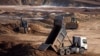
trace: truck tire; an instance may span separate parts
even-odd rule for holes
[[[71,50],[70,49],[66,49],[66,55],[70,55],[71,54]]]
[[[85,52],[84,48],[80,48],[79,51],[80,54],[84,54],[84,50]]]
[[[61,56],[65,55],[65,49],[63,48],[62,47],[59,51],[59,53]]]

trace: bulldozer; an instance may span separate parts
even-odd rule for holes
[[[66,22],[66,29],[77,29],[79,25],[79,23],[77,19],[77,18],[74,17],[76,16],[70,18],[70,22]]]
[[[72,29],[70,30],[77,29],[78,29],[79,25],[79,22],[75,16],[75,14],[74,13],[66,12],[67,13],[57,14],[63,16],[64,16],[64,20],[63,21],[66,29]],[[55,18],[55,17],[57,13],[50,13],[52,14],[51,17],[54,18]]]

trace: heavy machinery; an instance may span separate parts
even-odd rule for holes
[[[77,29],[79,25],[79,23],[77,19],[78,18],[72,17],[70,18],[70,22],[66,22],[66,29]]]
[[[16,32],[24,33],[28,33],[28,24],[27,20],[24,20],[21,16],[20,23],[17,27],[16,25],[16,28],[13,30]]]
[[[73,40],[71,41],[67,36],[68,40],[72,43],[71,44],[70,46],[64,46],[64,40],[67,34],[65,27],[63,23],[63,16],[62,15],[58,15],[57,17],[56,15],[54,22],[54,26],[50,34],[44,44],[43,42],[39,47],[39,50],[43,51],[47,51],[45,50],[49,49],[53,50],[61,55],[68,55],[72,53],[78,53],[82,54],[86,51],[84,50],[87,50],[87,38],[86,37],[78,36],[73,36]]]
[[[24,33],[27,33],[28,31],[28,24],[26,20],[24,20],[21,18],[20,28],[21,26],[24,30]]]

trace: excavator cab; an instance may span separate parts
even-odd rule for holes
[[[71,22],[77,23],[77,18],[73,17],[71,18]]]

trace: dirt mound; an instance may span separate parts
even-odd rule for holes
[[[0,34],[8,34],[19,33],[23,33],[24,32],[23,27],[20,27],[20,24],[16,24],[16,22],[14,23],[8,23],[2,24],[1,22],[0,27]],[[38,23],[29,23],[28,33],[31,34],[35,34],[42,35],[40,34],[47,35],[45,32],[46,30],[45,25],[44,27],[42,23],[42,25]]]
[[[53,26],[53,20],[55,20],[50,18],[42,21],[40,21],[33,23],[35,22],[29,23],[29,33],[36,33],[43,34],[47,31],[45,30],[49,28],[51,29]],[[2,34],[7,33],[17,33],[13,30],[17,27],[19,27],[19,23],[18,23],[13,20],[12,22],[16,22],[14,23],[8,23],[2,24],[1,22],[0,27],[0,33],[4,33]],[[81,22],[90,22],[96,20],[98,21],[100,17],[100,15],[95,15],[85,14],[75,13],[76,18],[78,18],[78,21]],[[98,29],[100,28],[100,25],[97,24],[100,24],[98,23],[94,24],[95,25],[99,25],[96,27],[94,28]],[[8,20],[6,20],[10,22],[12,21]],[[65,21],[68,21],[66,18]],[[80,22],[79,24],[81,25]],[[95,27],[93,27],[91,27],[93,28]],[[1,21],[2,23],[2,20]],[[17,30],[17,32],[18,32],[18,31]]]
[[[75,17],[78,18],[79,21],[83,22],[95,20],[99,20],[100,18],[100,14],[93,14],[93,15],[91,14],[87,14],[75,13]]]
[[[45,32],[46,30],[46,28],[42,25],[37,23],[33,24],[34,23],[30,24],[29,25],[29,31],[28,29],[29,33],[30,33],[38,35],[47,35],[49,34]]]
[[[45,27],[40,26],[42,25],[36,24],[30,24],[29,27],[30,27],[32,32],[37,32],[35,31],[39,32],[45,29],[43,28]]]
[[[11,23],[7,23],[9,24],[0,24],[0,34],[7,34],[14,33],[13,29],[15,28],[15,24]]]
[[[34,52],[36,56],[57,56],[57,54],[53,51],[50,50],[44,51],[35,50]]]
[[[12,33],[12,31],[10,29],[1,27],[0,30],[0,34],[3,34]]]
[[[0,50],[0,56],[27,56],[25,55],[30,56],[57,56],[59,55],[55,52],[51,50],[44,51],[40,51],[36,48],[39,48],[37,46],[33,46],[29,44],[20,44],[16,45],[11,48],[7,49],[3,49],[2,50],[1,45],[0,43],[0,48],[1,52]],[[72,54],[68,56],[99,56],[99,54],[87,53],[83,55],[77,54]]]
[[[36,48],[34,48],[29,44],[18,44],[14,46],[11,48],[5,49],[5,48],[1,48],[3,46],[5,47],[5,45],[4,44],[0,44],[0,50],[1,50],[0,52],[0,56],[7,56],[5,55],[10,56],[27,56],[25,55],[30,56],[56,56],[58,55],[54,52],[50,50],[46,51],[41,51],[37,50],[37,46],[33,46]],[[7,47],[7,44],[6,45]],[[5,51],[7,52],[4,52]],[[2,45],[2,46],[1,46],[1,45]]]

